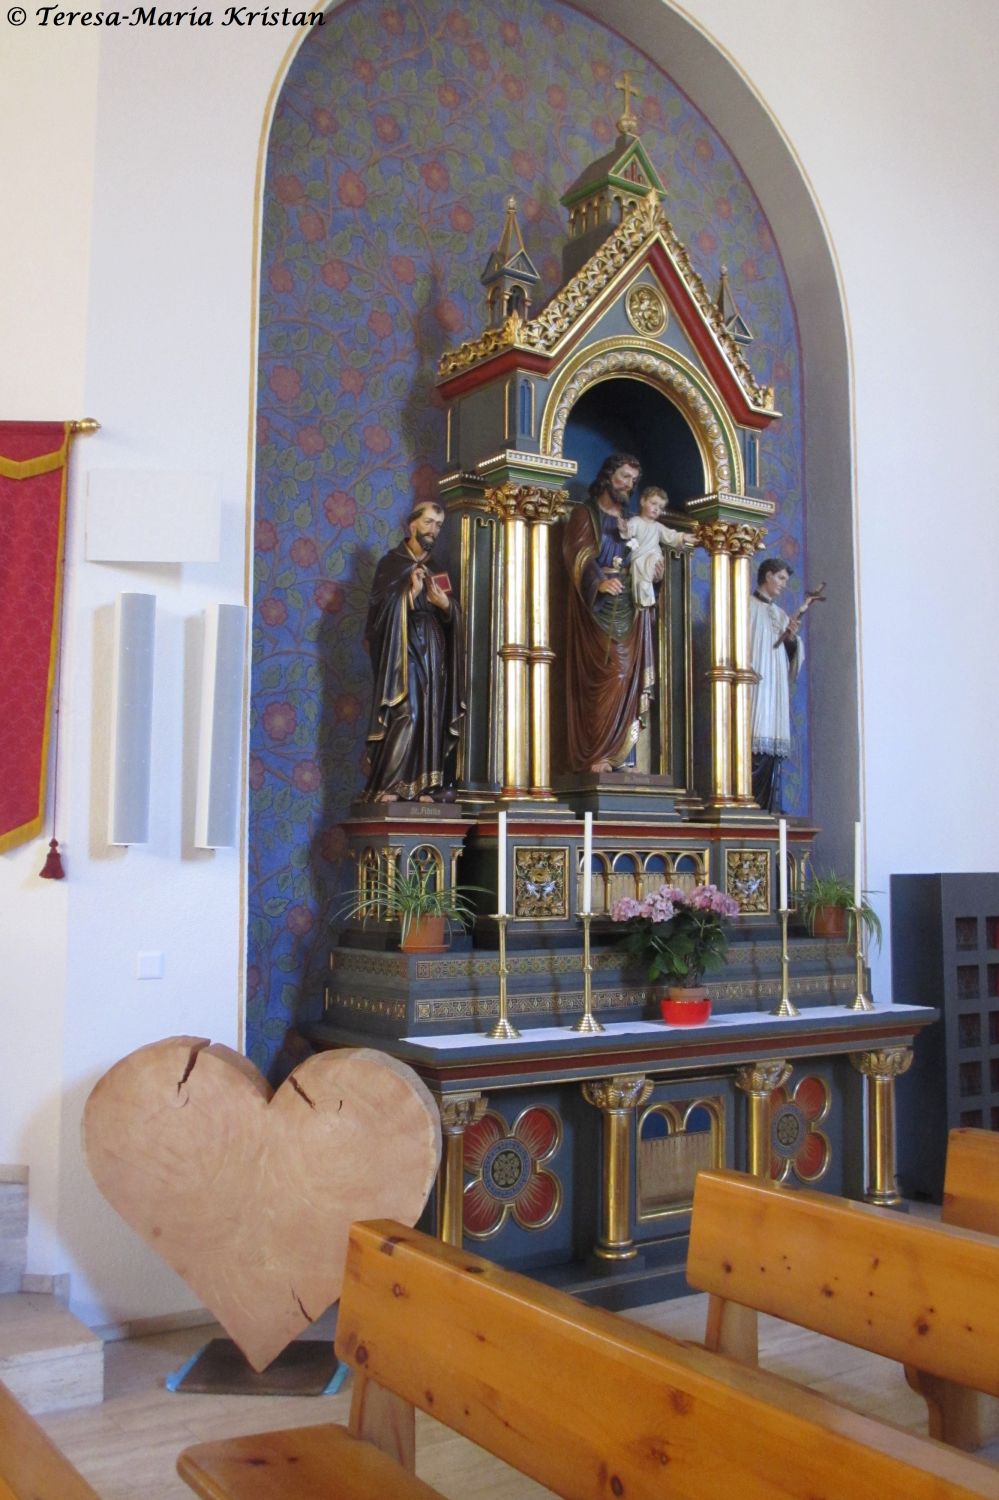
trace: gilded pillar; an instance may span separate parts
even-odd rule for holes
[[[500,648],[504,680],[504,735],[503,796],[525,796],[528,789],[528,755],[529,733],[528,703],[527,580],[527,547],[526,524],[522,516],[509,510],[504,517],[504,604],[505,638]]]
[[[732,800],[732,690],[734,675],[731,657],[731,571],[729,556],[723,545],[710,547],[711,563],[711,666],[709,672],[712,706],[712,801],[718,805],[728,805]],[[712,528],[712,542],[717,540],[713,534],[722,529],[717,523]]]
[[[763,529],[734,521],[716,520],[700,523],[699,540],[711,557],[711,664],[708,675],[711,684],[712,802],[715,807],[739,806],[753,804],[751,781],[751,691],[757,677],[750,666],[749,639],[749,608],[752,555],[763,545]]]
[[[550,524],[534,520],[530,527],[531,558],[530,665],[531,730],[530,739],[530,787],[532,796],[542,798],[551,797],[551,771],[550,690],[551,666],[555,657],[550,645],[548,582]]]
[[[733,537],[732,550],[733,711],[734,795],[736,803],[755,806],[752,790],[752,753],[751,749],[752,691],[758,677],[751,665],[749,625],[749,608],[752,589],[751,562],[763,535],[756,528],[742,528],[746,535]]]
[[[437,1235],[445,1243],[460,1247],[463,1241],[464,1143],[464,1130],[481,1118],[487,1106],[487,1097],[477,1092],[436,1095],[442,1126],[443,1148],[437,1186]]]
[[[510,481],[486,492],[486,505],[501,518],[504,528],[503,611],[504,629],[498,652],[503,665],[504,738],[503,743],[502,792],[505,797],[551,798],[550,744],[550,677],[554,654],[550,647],[549,528],[567,510],[567,491]]]
[[[631,1202],[632,1196],[631,1165],[633,1142],[634,1110],[649,1098],[653,1086],[652,1081],[642,1076],[632,1077],[619,1076],[582,1083],[582,1092],[587,1102],[600,1110],[603,1116],[601,1207],[600,1237],[593,1253],[602,1260],[617,1262],[633,1259],[638,1252],[631,1235]]]
[[[868,1201],[879,1206],[890,1207],[902,1202],[895,1172],[895,1079],[907,1071],[913,1060],[912,1047],[898,1046],[881,1048],[851,1056],[851,1063],[864,1076],[866,1116],[867,1171],[864,1197]]]
[[[786,1081],[791,1072],[791,1065],[784,1060],[773,1059],[755,1062],[737,1067],[734,1074],[736,1086],[747,1095],[748,1118],[746,1171],[763,1180],[770,1180],[770,1102],[773,1091]]]

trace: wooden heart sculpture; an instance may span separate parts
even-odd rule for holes
[[[440,1116],[429,1091],[409,1067],[367,1048],[321,1053],[301,1063],[275,1093],[251,1062],[229,1048],[196,1038],[174,1037],[138,1049],[111,1068],[90,1093],[83,1115],[84,1154],[99,1189],[124,1220],[180,1275],[259,1372],[340,1296],[349,1225],[357,1219],[392,1217],[411,1227],[419,1217],[435,1179],[441,1148]]]

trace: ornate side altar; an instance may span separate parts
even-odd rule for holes
[[[360,900],[391,884],[394,871],[422,867],[436,883],[476,889],[477,921],[445,954],[421,957],[399,952],[399,920],[389,901],[373,921],[347,923],[331,956],[325,1019],[308,1033],[316,1045],[381,1047],[413,1066],[438,1097],[447,1145],[432,1212],[439,1232],[616,1306],[679,1292],[693,1181],[699,1167],[728,1164],[885,1203],[895,1202],[893,1079],[909,1065],[913,1035],[936,1015],[922,1008],[862,1009],[862,963],[847,945],[794,935],[785,950],[778,926],[778,821],[754,802],[751,776],[752,692],[748,618],[754,566],[774,504],[760,490],[761,442],[779,415],[744,352],[751,337],[724,277],[716,297],[702,283],[664,213],[665,191],[626,106],[615,147],[568,188],[563,286],[537,314],[530,307],[538,280],[511,202],[484,275],[487,328],[441,359],[439,389],[447,411],[447,450],[432,564],[456,590],[466,672],[454,778],[425,799],[358,802],[347,826]],[[607,510],[583,486],[609,450],[669,493],[668,524],[709,554],[708,619],[698,618],[687,548],[664,551],[652,607],[624,607],[628,562],[615,556],[590,602],[626,672],[638,661],[634,717],[591,764],[578,764],[572,723],[605,707],[577,702],[580,660],[571,596],[598,550]],[[616,901],[664,886],[713,883],[740,902],[727,968],[711,985],[714,1015],[704,1026],[671,1029],[656,1019],[661,991],[625,962],[609,915]],[[787,878],[793,907],[816,830],[799,820],[788,828]],[[574,1032],[588,991],[599,1032]],[[520,1039],[490,1038],[502,1005]],[[582,922],[586,881],[593,890],[584,976]],[[584,815],[593,816],[590,864],[584,861]]]

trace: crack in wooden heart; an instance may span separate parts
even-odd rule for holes
[[[301,1063],[275,1093],[247,1058],[202,1038],[174,1037],[140,1048],[112,1067],[93,1088],[83,1114],[84,1151],[94,1180],[113,1208],[178,1273],[259,1372],[340,1296],[349,1225],[357,1219],[392,1217],[411,1227],[423,1209],[440,1164],[440,1116],[430,1092],[412,1070],[391,1057],[366,1049],[324,1052]]]

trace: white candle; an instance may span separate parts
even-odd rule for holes
[[[779,880],[779,908],[782,912],[788,909],[788,878],[787,855],[787,823],[785,818],[780,818],[779,823],[779,864],[778,868]]]
[[[593,816],[592,812],[587,811],[584,816],[583,888],[582,910],[584,915],[590,915],[592,911],[592,854],[593,832]]]
[[[506,898],[507,874],[507,811],[501,810],[498,816],[497,847],[497,915],[502,916],[507,915]]]
[[[862,825],[858,820],[855,825],[854,879],[854,906],[859,909],[862,904]]]

